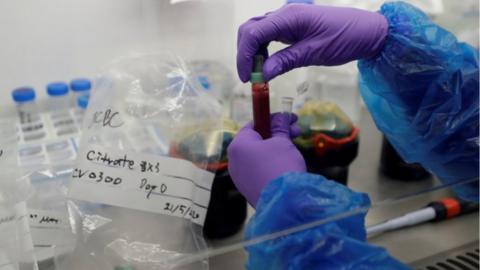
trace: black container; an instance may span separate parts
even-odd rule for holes
[[[227,169],[217,171],[212,185],[211,196],[207,212],[205,223],[203,228],[204,236],[209,239],[219,239],[231,236],[239,232],[243,225],[247,216],[247,204],[246,200],[236,188],[229,174]]]
[[[297,147],[306,161],[307,171],[311,173],[319,174],[329,179],[345,185],[348,183],[348,178],[349,164],[358,156],[358,139],[344,145],[339,149],[335,150],[331,150],[319,156],[316,152],[314,148],[304,149]]]
[[[420,164],[415,163],[411,164],[407,163],[399,156],[397,152],[394,148],[384,136],[383,138],[381,156],[381,172],[390,178],[398,180],[407,181],[416,181],[426,179],[430,177],[430,173],[423,168]]]

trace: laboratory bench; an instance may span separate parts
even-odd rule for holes
[[[368,112],[363,108],[359,124],[360,132],[360,140],[358,157],[350,166],[348,186],[354,190],[368,193],[374,206],[369,212],[366,219],[367,226],[379,223],[386,220],[418,209],[433,201],[454,195],[448,188],[438,188],[441,184],[434,177],[413,182],[401,181],[390,179],[382,174],[379,170],[382,135],[376,128],[374,123]],[[372,244],[385,247],[392,256],[416,269],[438,269],[436,268],[427,268],[451,257],[455,260],[457,256],[471,251],[476,254],[476,262],[478,266],[479,212],[477,212],[475,213],[436,223],[428,223],[383,234],[370,236],[367,240]],[[247,254],[240,248],[233,251],[210,258],[210,269],[227,269],[231,270],[244,269]],[[243,231],[232,237],[219,241],[210,241],[210,246],[214,248],[223,247],[240,242],[243,238]],[[249,218],[255,210],[249,208]],[[475,268],[457,268],[460,269],[479,269]]]
[[[382,138],[381,134],[376,128],[368,112],[363,110],[359,124],[360,132],[360,140],[358,156],[350,166],[348,186],[354,190],[368,193],[373,205],[368,214],[366,220],[367,225],[372,225],[420,208],[435,200],[454,195],[448,188],[437,188],[440,184],[437,179],[432,178],[414,182],[407,182],[390,179],[380,173],[379,166]],[[456,268],[427,268],[427,266],[436,264],[440,261],[456,257],[470,251],[476,254],[476,262],[478,266],[479,212],[436,223],[429,223],[369,237],[368,241],[375,245],[385,247],[392,256],[416,269],[428,270],[441,269],[458,269]],[[210,270],[222,269],[235,270],[244,269],[247,255],[241,244],[244,238],[243,230],[233,236],[222,240],[209,241],[209,246],[215,254],[209,258]],[[254,210],[249,207],[248,212],[248,217],[253,216]],[[221,248],[227,248],[228,252],[215,253]],[[41,265],[40,269],[51,269]],[[457,268],[460,269],[479,269],[475,268]]]

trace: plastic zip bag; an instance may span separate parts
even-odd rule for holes
[[[70,229],[70,222],[68,218],[67,201],[66,197],[68,185],[71,179],[71,169],[72,163],[68,164],[59,164],[48,166],[39,167],[34,171],[28,174],[34,191],[27,201],[30,231],[32,236],[32,240],[35,250],[35,255],[40,267],[49,267],[49,269],[55,269],[55,260],[62,260],[62,257],[73,250],[75,243],[75,238]]]
[[[69,191],[69,212],[74,232],[77,236],[77,244],[72,257],[62,263],[64,269],[70,269],[73,265],[82,269],[174,269],[175,265],[168,263],[174,258],[194,253],[207,247],[201,233],[209,200],[213,173],[207,171],[209,165],[218,161],[221,153],[221,137],[210,135],[221,128],[221,108],[215,99],[203,92],[182,61],[171,53],[160,54],[140,55],[123,58],[112,64],[97,81],[85,118],[79,153]],[[206,269],[209,265],[204,261],[188,267],[178,269]]]
[[[28,179],[20,176],[18,172],[17,159],[17,138],[14,123],[9,119],[0,119],[0,219],[0,270],[23,270],[38,269],[35,257],[33,251],[33,245],[28,224],[28,215],[25,201],[31,190],[29,184]]]

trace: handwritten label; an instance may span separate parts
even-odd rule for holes
[[[20,222],[26,215],[26,213],[24,209],[25,207],[25,203],[23,202],[18,204],[9,206],[3,205],[5,206],[0,206],[0,228],[5,228],[5,226],[17,226],[19,221]]]
[[[0,225],[11,222],[15,220],[16,220],[16,215],[14,214],[7,214],[9,215],[1,216],[0,217]]]
[[[3,244],[9,243],[17,245],[18,251],[27,251],[32,249],[33,247],[28,220],[28,215],[26,206],[26,202],[21,202],[14,205],[0,205],[0,239]],[[19,260],[13,259],[13,263]]]
[[[114,111],[111,109],[107,109],[104,111],[98,111],[94,112],[92,121],[89,127],[90,128],[95,125],[99,125],[103,127],[117,128],[122,126],[124,124],[121,119],[120,114],[119,112]]]
[[[167,202],[165,205],[164,211],[165,210],[166,210],[173,214],[177,213],[177,211],[184,217],[189,217],[193,219],[195,219],[199,218],[199,214],[190,206],[189,206],[182,204],[174,204]]]
[[[60,212],[61,211],[40,210],[36,209],[29,209],[29,222],[31,227],[54,228],[58,228],[66,226],[65,221],[65,214]]]
[[[36,246],[46,246],[55,245],[65,240],[65,238],[69,229],[68,223],[66,215],[66,211],[64,212],[56,210],[28,209],[29,224],[30,226],[33,243]]]
[[[89,146],[80,152],[78,161],[72,175],[73,180],[69,190],[70,198],[152,212],[188,219],[203,226],[210,197],[210,190],[214,175],[197,167],[189,161],[167,157],[135,153],[127,153],[98,146]]]

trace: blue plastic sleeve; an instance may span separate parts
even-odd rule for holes
[[[304,173],[288,173],[273,181],[263,190],[257,205],[256,212],[247,226],[246,235],[247,239],[265,236],[315,222],[314,227],[295,232],[246,247],[249,254],[247,265],[247,269],[260,269],[264,270],[275,269],[389,269],[410,269],[391,257],[383,248],[372,246],[365,242],[366,236],[364,220],[370,201],[366,194],[354,192],[342,185],[332,181],[326,180],[323,176]]]
[[[382,53],[371,59],[358,61],[361,78],[360,88],[362,96],[378,127],[382,131],[398,152],[407,162],[419,163],[432,172],[445,183],[452,184],[461,181],[470,181],[470,184],[454,186],[458,194],[465,199],[478,201],[479,157],[479,92],[478,51],[466,44],[458,42],[454,35],[431,21],[423,12],[408,4],[401,2],[385,3],[380,11],[387,19],[389,23],[388,35]]]

